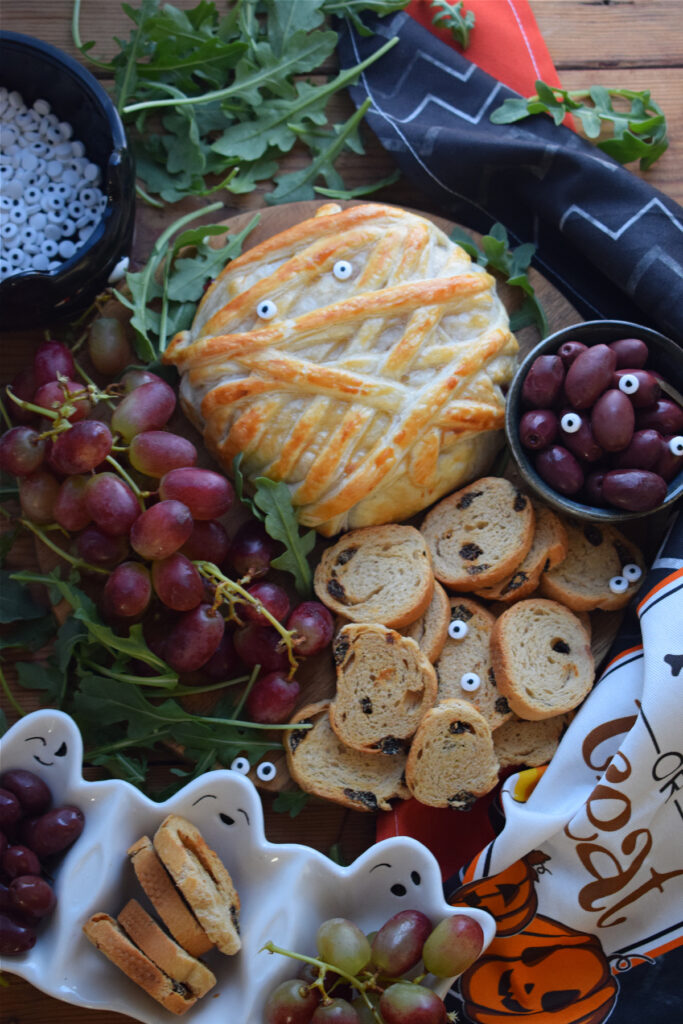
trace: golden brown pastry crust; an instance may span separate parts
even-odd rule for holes
[[[287,482],[300,520],[328,536],[344,529],[406,519],[460,484],[484,472],[500,442],[505,407],[501,388],[512,376],[517,345],[491,277],[429,220],[397,208],[370,203],[342,210],[330,203],[312,217],[258,245],[229,264],[206,292],[190,331],[177,334],[163,357],[182,373],[181,399],[186,412],[204,433],[205,441],[229,472],[235,455],[243,451],[242,470],[249,479],[261,475]],[[339,281],[332,270],[342,258],[352,266],[350,277]],[[276,305],[275,316],[259,320],[256,309],[266,300]]]

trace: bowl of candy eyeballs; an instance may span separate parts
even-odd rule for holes
[[[629,322],[603,320],[585,322],[565,328],[546,338],[527,355],[515,375],[507,397],[506,436],[523,478],[547,503],[566,513],[589,521],[623,521],[645,516],[670,505],[683,495],[683,347],[655,330]]]
[[[3,312],[3,329],[41,326],[84,309],[120,270],[131,246],[135,210],[134,164],[119,115],[109,96],[87,69],[57,49],[34,38],[10,32],[0,32],[0,302]]]

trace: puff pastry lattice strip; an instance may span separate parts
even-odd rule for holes
[[[247,477],[265,475],[288,483],[300,520],[328,536],[342,529],[403,520],[461,484],[485,472],[500,441],[505,406],[501,388],[513,376],[517,346],[493,279],[429,220],[396,208],[371,203],[346,209],[328,203],[315,216],[249,250],[227,266],[204,295],[191,329],[175,336],[164,358],[182,373],[181,401],[228,473],[235,455],[243,451],[242,469]]]

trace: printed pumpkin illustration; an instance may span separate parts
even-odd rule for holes
[[[598,938],[572,929],[539,914],[524,933],[496,938],[481,959],[460,978],[460,990],[467,1018],[474,1024],[499,1024],[507,1019],[519,1016],[538,1024],[599,1024],[609,1016],[617,995],[618,988]]]
[[[539,873],[544,870],[541,866],[550,858],[539,850],[533,850],[524,858],[515,862],[507,869],[495,875],[468,883],[456,891],[450,900],[452,905],[464,905],[485,910],[495,917],[497,922],[497,936],[505,936],[514,934],[522,930],[535,916],[538,904],[535,885]]]

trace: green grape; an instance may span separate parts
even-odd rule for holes
[[[464,914],[457,914],[443,919],[435,928],[425,942],[423,950],[423,959],[426,970],[439,977],[454,977],[464,972],[480,955],[484,944],[484,938],[482,929],[477,921]]]
[[[342,918],[334,918],[323,922],[318,930],[316,940],[318,953],[321,959],[332,966],[349,974],[355,976],[369,963],[371,955],[371,948],[367,938],[359,928],[349,920]]]
[[[417,984],[408,982],[398,982],[387,988],[380,998],[379,1009],[385,1024],[447,1024],[448,1020],[445,1007],[441,999],[432,991]]]
[[[314,990],[309,990],[306,983],[300,979],[290,979],[277,986],[267,999],[264,1009],[264,1024],[310,1024],[311,1017],[319,1002],[319,994]]]

